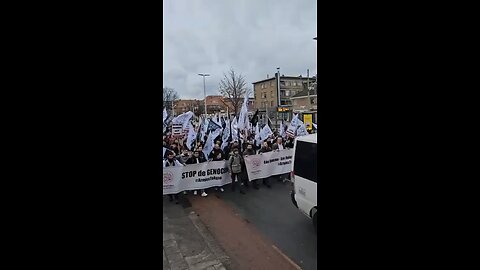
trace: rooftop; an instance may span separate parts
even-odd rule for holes
[[[286,76],[282,75],[281,77],[280,75],[280,79],[298,79],[307,80],[308,77],[298,76]],[[276,79],[275,75],[274,77],[254,82],[251,84],[255,84],[264,82]],[[310,77],[311,80],[315,78],[316,77]]]

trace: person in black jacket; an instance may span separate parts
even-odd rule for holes
[[[244,158],[256,154],[256,152],[253,148],[253,144],[247,143],[245,151],[243,152],[243,156]],[[243,174],[243,179],[245,179],[245,185],[248,189],[249,185],[248,187],[249,180],[248,175],[246,168],[245,162],[243,162],[243,168],[242,166]],[[256,180],[252,180],[252,184],[255,189],[258,189],[258,184],[257,186]]]
[[[199,154],[203,154],[202,152],[197,149],[193,152],[193,156],[188,159],[186,163],[187,164],[196,164],[206,162],[206,159]],[[201,191],[201,195],[202,197],[206,197],[208,195],[203,188]],[[197,195],[198,190],[194,190],[194,195]]]
[[[216,160],[214,161],[220,160],[224,158],[224,154],[223,152],[220,148],[220,144],[216,144],[215,143],[214,148],[209,155],[208,159],[211,160]],[[218,157],[220,154],[220,159],[218,159]]]
[[[288,138],[285,143],[285,148],[292,149],[294,148],[294,139],[292,138]]]
[[[270,152],[273,150],[269,147],[268,142],[264,141],[261,148],[258,152],[260,154]],[[271,188],[271,186],[269,182],[269,177],[262,179],[262,183],[269,188]]]
[[[196,150],[199,152],[199,155],[202,161],[200,162],[204,162],[207,161],[207,158],[203,152],[203,146],[198,146]]]

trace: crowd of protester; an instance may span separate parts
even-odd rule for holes
[[[183,138],[174,137],[170,132],[163,136],[163,147],[167,149],[164,156],[163,167],[176,166],[187,166],[190,164],[194,164],[213,161],[227,160],[232,180],[230,187],[233,192],[236,190],[237,183],[239,183],[239,190],[241,194],[245,194],[250,185],[255,189],[259,189],[260,182],[268,188],[271,188],[270,179],[260,179],[249,182],[244,159],[247,156],[260,154],[278,150],[293,148],[294,142],[294,138],[283,138],[276,131],[266,139],[258,146],[255,143],[255,134],[248,134],[245,140],[232,140],[222,151],[221,147],[222,143],[221,136],[216,138],[213,150],[206,156],[203,151],[204,144],[199,140],[195,142],[190,150],[186,143],[186,136]],[[179,200],[179,194],[169,195],[169,200],[178,204]],[[275,178],[280,182],[285,182],[289,176],[289,173]],[[200,193],[204,197],[208,196],[207,190],[194,190],[193,195]],[[224,192],[224,187],[215,187],[214,189]],[[184,194],[188,194],[185,190]]]

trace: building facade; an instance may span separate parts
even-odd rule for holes
[[[200,106],[203,104],[201,100],[191,99],[184,99],[182,100],[176,100],[174,103],[173,108],[174,114],[175,116],[189,111],[196,112],[198,111]]]
[[[312,115],[312,119],[314,123],[317,123],[317,104],[318,106],[317,97],[317,85],[314,77],[314,81],[309,85],[310,89],[308,94],[307,90],[307,84],[304,84],[304,90],[291,97],[292,109],[293,113],[299,114],[301,115],[300,119],[303,119],[303,115],[308,115],[308,114]]]
[[[277,72],[274,77],[252,83],[253,85],[255,96],[255,109],[258,109],[261,116],[261,123],[266,123],[266,114],[278,128],[282,121],[290,121],[292,116],[292,102],[291,97],[304,90],[304,84],[313,79],[312,77],[310,78],[300,76],[296,77],[292,76],[285,76],[283,75],[279,77]]]

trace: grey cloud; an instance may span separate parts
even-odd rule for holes
[[[164,0],[164,85],[176,89],[182,98],[203,98],[203,79],[196,73],[208,73],[212,75],[206,79],[207,94],[218,94],[218,83],[231,66],[237,72],[245,75],[249,88],[254,81],[266,78],[267,73],[271,76],[276,72],[276,67],[281,67],[281,73],[288,75],[305,75],[308,67],[313,75],[316,71],[316,41],[311,39],[317,35],[316,22],[316,1],[306,0],[291,1],[287,0],[257,0],[233,1],[211,0],[198,1],[180,0]]]

